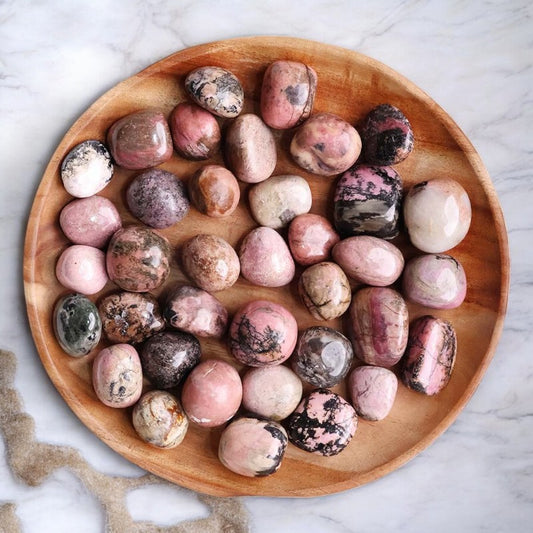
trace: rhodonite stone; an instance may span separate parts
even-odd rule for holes
[[[390,367],[397,363],[404,353],[407,344],[408,334],[408,311],[405,301],[397,291],[384,287],[366,287],[354,294],[350,307],[349,318],[350,336],[355,354],[360,360],[368,364],[386,367]]]
[[[219,441],[218,456],[223,465],[231,471],[244,476],[253,477],[263,477],[273,474],[279,469],[288,441],[287,433],[283,427],[274,421],[262,420],[251,417],[242,417],[230,423],[223,432]]]
[[[215,66],[204,66],[191,71],[187,76],[185,80],[185,88],[190,97],[201,107],[220,117],[233,118],[239,115],[242,109],[244,100],[244,91],[241,84],[236,76],[228,70]]]
[[[113,176],[114,168],[111,160],[111,156],[104,144],[97,140],[88,140],[79,144],[70,150],[62,162],[60,171],[63,184],[68,193],[77,198],[84,198],[92,196],[99,192],[109,183]]]
[[[53,315],[53,325],[56,338],[62,349],[71,356],[80,357],[89,353],[100,341],[102,329],[102,324],[96,306],[86,297],[80,294],[70,294],[61,298],[56,304]]]
[[[357,415],[353,407],[339,395],[326,389],[317,389],[304,398],[289,419],[288,428],[289,440],[298,447],[306,451],[326,456],[337,455],[346,447],[354,435],[357,428]]]
[[[451,323],[446,320],[427,315],[415,320],[411,326],[408,345],[401,375],[402,382],[409,388],[427,395],[434,395],[441,391],[449,382],[456,358],[457,341],[455,331]]]
[[[171,254],[170,245],[167,239],[153,230],[142,226],[128,226],[117,231],[113,236],[108,246],[106,257],[107,269],[110,279],[122,289],[133,292],[147,292],[160,286],[166,279],[170,272],[170,260]]]
[[[466,191],[457,181],[447,178],[436,178],[418,183],[411,188],[405,198],[403,209],[405,224],[412,244],[420,250],[430,253],[442,253],[458,245],[464,239],[469,229],[472,215],[470,200]]]
[[[364,165],[357,165],[343,174],[337,184],[334,197],[334,223],[338,232],[345,236],[358,235],[369,235],[389,239],[396,237],[399,232],[398,224],[402,194],[402,184],[399,174],[391,167],[384,167]]]
[[[389,104],[381,104],[370,111],[366,118],[361,134],[364,157],[369,164],[378,165],[393,165],[401,162],[412,152],[414,139],[411,125],[403,113],[397,108]]]
[[[127,205],[133,215],[149,226],[160,229],[169,227],[182,220],[187,214],[189,210],[189,201],[186,188],[182,181],[173,173],[160,169],[150,169],[136,176],[127,187],[126,196]]]
[[[329,327],[315,326],[305,329],[300,336],[296,349],[291,359],[293,369],[302,379],[315,386],[323,388],[332,387],[341,381],[348,373],[353,360],[353,349],[351,343],[343,334]]]
[[[463,303],[466,294],[467,284],[465,272],[460,262],[448,254],[428,254],[411,259],[406,265],[403,275],[403,293],[407,299],[428,307],[439,309],[454,309]]]
[[[163,329],[165,325],[157,300],[150,293],[137,293],[124,291],[107,296],[100,301],[98,308],[102,320],[104,333],[108,340],[115,343],[140,343],[152,335]]]
[[[107,135],[107,141],[112,155],[116,163],[124,168],[132,170],[140,170],[154,167],[169,160],[173,154],[173,145],[170,130],[164,114],[160,111],[153,109],[149,109],[127,115],[116,121],[110,128]]]
[[[263,300],[254,300],[240,308],[234,316],[229,332],[229,340],[231,353],[240,362],[249,366],[257,367],[275,365],[282,363],[290,356],[296,344],[298,331],[298,326],[295,318],[286,308],[279,304]]]
[[[177,399],[171,394],[166,391],[153,390],[144,394],[139,400],[133,409],[132,416],[132,423],[138,435],[146,442],[158,448],[162,448],[167,449],[176,447],[182,442],[186,434],[189,424],[188,419]]]

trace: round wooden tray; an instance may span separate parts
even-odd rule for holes
[[[388,67],[355,52],[315,42],[283,37],[257,37],[228,40],[199,46],[177,52],[124,81],[98,99],[69,129],[47,166],[30,213],[24,252],[24,280],[27,309],[35,344],[47,373],[69,406],[89,429],[121,455],[143,468],[180,485],[214,495],[313,496],[341,491],[371,481],[392,471],[424,449],[452,423],[478,385],[494,353],[502,327],[508,295],[509,265],[506,231],[500,207],[487,172],[470,142],[448,115],[420,89]],[[472,201],[473,215],[471,228],[465,240],[450,253],[464,264],[468,280],[467,298],[460,308],[448,311],[433,311],[409,304],[411,319],[429,312],[450,319],[458,334],[457,364],[449,384],[438,396],[429,398],[400,386],[393,410],[384,421],[373,423],[360,420],[359,429],[349,446],[336,457],[323,458],[289,445],[279,472],[266,478],[245,478],[225,469],[216,457],[220,429],[207,430],[191,425],[184,442],[173,450],[159,450],[139,440],[130,422],[131,409],[112,409],[101,404],[94,394],[90,378],[92,360],[97,350],[79,360],[65,355],[55,340],[52,325],[52,308],[60,296],[68,292],[56,281],[54,271],[58,256],[68,244],[58,225],[59,210],[71,199],[62,186],[58,169],[63,158],[74,145],[89,138],[104,140],[107,129],[118,117],[149,107],[158,107],[168,114],[176,104],[186,99],[183,87],[184,76],[195,67],[217,64],[234,72],[242,82],[246,96],[245,111],[260,114],[258,105],[262,75],[267,65],[275,59],[299,60],[313,67],[319,75],[314,112],[330,111],[358,126],[371,107],[388,102],[400,108],[410,120],[415,134],[415,149],[407,160],[396,166],[407,190],[414,183],[437,177],[453,177],[465,187]],[[237,247],[247,231],[256,226],[248,211],[246,197],[248,185],[242,184],[242,199],[239,208],[227,219],[211,219],[192,209],[183,221],[163,231],[176,251],[171,277],[155,295],[162,296],[174,282],[187,282],[179,267],[179,247],[187,238],[200,232],[218,234]],[[300,303],[294,284],[280,289],[256,288],[241,278],[232,288],[216,294],[232,313],[250,299],[265,298],[280,302],[293,311],[301,329],[317,323]],[[332,195],[336,180],[307,174],[291,162],[288,152],[291,132],[275,132],[278,143],[278,163],[274,174],[293,173],[307,177],[313,193],[313,211],[331,217]],[[125,185],[134,173],[117,167],[114,179],[101,194],[113,200],[122,215],[124,224],[138,223],[124,206]],[[187,161],[175,156],[161,167],[173,172],[185,181],[204,163]],[[244,371],[231,357],[224,342],[201,339],[203,358],[222,357]],[[404,236],[395,240],[407,258],[417,254]],[[97,301],[117,288],[111,282],[92,301]],[[321,324],[342,328],[339,320]],[[223,163],[220,155],[208,162]],[[345,395],[342,384],[334,389]]]

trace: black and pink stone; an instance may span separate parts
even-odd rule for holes
[[[343,174],[337,184],[334,197],[334,223],[338,232],[344,236],[361,235],[369,235],[386,239],[391,239],[397,236],[399,232],[399,217],[401,208],[402,192],[402,183],[399,175],[391,166],[356,165]]]
[[[337,394],[327,389],[317,389],[303,399],[289,419],[288,428],[289,440],[298,447],[306,451],[326,456],[337,455],[346,447],[354,435],[357,428],[358,420],[355,410],[347,401]]]
[[[381,104],[371,110],[367,116],[361,132],[363,147],[363,152],[365,159],[369,164],[380,165],[393,165],[401,162],[410,154],[413,148],[414,139],[411,126],[405,115],[397,108],[390,104]]]

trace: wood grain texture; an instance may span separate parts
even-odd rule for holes
[[[498,200],[483,164],[468,139],[448,115],[418,87],[384,65],[355,52],[314,42],[282,37],[254,37],[217,42],[184,50],[168,57],[123,82],[99,98],[70,128],[49,162],[37,192],[28,223],[24,254],[24,280],[27,309],[35,343],[44,367],[66,402],[86,426],[117,452],[139,466],[183,486],[214,495],[314,496],[336,492],[366,483],[391,472],[423,450],[451,424],[475,390],[491,360],[501,331],[507,303],[509,276],[509,261],[506,231]],[[130,422],[131,409],[111,409],[98,402],[90,382],[91,360],[105,342],[85,358],[74,359],[62,352],[51,329],[53,304],[67,291],[55,280],[54,267],[60,253],[68,244],[58,225],[59,210],[71,199],[62,186],[58,169],[63,158],[76,143],[92,138],[104,141],[107,129],[117,119],[129,113],[149,107],[158,107],[168,115],[176,104],[186,99],[182,82],[189,71],[199,66],[216,65],[230,69],[240,78],[246,92],[245,112],[259,113],[259,97],[262,75],[268,64],[279,58],[305,62],[316,70],[319,78],[314,112],[331,111],[357,126],[373,106],[388,102],[400,108],[410,120],[415,134],[415,151],[396,167],[406,188],[427,178],[452,177],[464,186],[470,197],[473,209],[472,226],[465,240],[450,252],[463,263],[468,279],[467,299],[459,309],[431,313],[451,320],[458,335],[457,363],[449,385],[438,396],[429,398],[400,386],[393,410],[385,420],[375,423],[363,421],[350,445],[339,456],[324,458],[289,446],[280,470],[271,477],[252,479],[241,477],[225,469],[217,459],[219,429],[207,430],[192,425],[182,445],[172,450],[157,450],[138,439]],[[248,211],[246,199],[248,185],[242,184],[242,203],[232,215],[224,219],[210,219],[193,209],[181,223],[162,231],[176,251],[170,280],[155,294],[160,297],[176,282],[187,282],[180,269],[179,250],[184,240],[200,232],[219,234],[235,247],[255,224]],[[258,288],[241,278],[233,287],[216,295],[233,314],[239,306],[252,299],[265,298],[282,303],[294,313],[301,329],[317,324],[300,302],[294,285],[279,289]],[[275,174],[288,173],[303,175],[309,182],[314,198],[312,212],[331,217],[334,180],[305,173],[290,160],[288,153],[291,132],[275,132],[279,155]],[[124,189],[133,172],[117,168],[112,182],[100,194],[113,200],[126,224],[137,222],[124,206]],[[242,374],[244,369],[231,358],[224,342],[201,339],[203,358],[220,357],[230,361]],[[161,166],[186,180],[205,163],[186,161],[176,156]],[[394,241],[408,258],[418,254],[402,235]],[[410,319],[430,311],[420,306],[409,304]],[[117,289],[110,282],[93,302]],[[321,324],[343,329],[341,320]],[[208,162],[223,163],[220,155]],[[343,384],[333,389],[344,394]]]

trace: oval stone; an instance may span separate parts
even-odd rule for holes
[[[427,315],[415,320],[411,325],[408,345],[401,375],[402,382],[409,388],[427,395],[434,395],[441,391],[449,382],[455,363],[457,346],[456,333],[451,323],[446,320]]]
[[[252,215],[260,225],[278,229],[288,225],[296,216],[306,213],[311,209],[312,201],[312,194],[308,183],[304,178],[294,175],[281,175],[272,177],[252,187],[249,192],[249,202]]]
[[[397,363],[403,355],[406,348],[408,336],[408,310],[405,302],[398,292],[390,288],[374,287],[366,287],[354,294],[350,308],[349,321],[351,339],[355,354],[360,360],[368,364],[389,368]]]
[[[59,299],[54,309],[53,318],[54,333],[59,344],[66,353],[74,357],[80,357],[89,353],[100,341],[102,329],[102,324],[96,306],[86,297],[80,294],[69,294]]]
[[[242,110],[244,99],[244,91],[241,84],[236,76],[228,70],[215,66],[204,66],[191,71],[187,76],[185,80],[185,88],[190,97],[201,107],[220,117],[233,118],[239,115]]]
[[[442,309],[453,309],[462,304],[466,295],[467,284],[465,272],[460,262],[448,254],[428,254],[411,259],[406,265],[402,281],[403,293],[407,299],[431,308]]]
[[[98,308],[102,320],[104,333],[108,340],[114,343],[140,343],[152,335],[163,329],[165,325],[157,300],[150,293],[137,293],[124,291],[106,296],[100,302]]]
[[[399,277],[404,266],[404,259],[400,250],[390,242],[376,237],[362,235],[347,238],[337,243],[332,250],[333,260],[341,267],[348,277],[355,281],[374,286],[388,286],[395,282]]]
[[[472,216],[470,200],[466,191],[457,181],[447,178],[437,178],[415,184],[406,195],[403,209],[405,224],[412,244],[420,250],[430,253],[441,253],[453,248],[461,242],[468,232]]]
[[[369,235],[387,239],[391,239],[397,236],[399,232],[399,218],[402,193],[402,183],[399,175],[392,167],[380,166],[357,165],[343,174],[337,184],[334,197],[334,224],[339,233],[346,236],[357,235]]]

